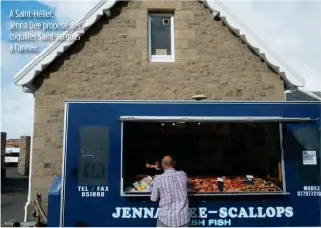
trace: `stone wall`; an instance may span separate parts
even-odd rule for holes
[[[170,1],[166,2],[150,1],[143,2],[135,1],[129,3],[125,2],[120,2],[111,10],[112,16],[108,19],[104,17],[88,30],[84,37],[59,57],[45,70],[38,77],[35,82],[36,89],[35,96],[35,116],[33,145],[32,198],[39,191],[45,197],[56,175],[61,175],[63,135],[64,101],[76,99],[80,100],[136,99],[189,100],[197,93],[205,94],[209,100],[225,100],[270,101],[284,100],[284,83],[280,76],[273,72],[242,40],[237,37],[220,21],[214,20],[209,10],[201,3],[194,1]],[[176,54],[174,63],[149,63],[147,57],[147,10],[170,9],[175,10],[175,50]]]
[[[18,173],[21,175],[27,175],[29,174],[30,148],[31,137],[29,136],[21,136],[20,141],[20,149],[19,158],[18,169]]]

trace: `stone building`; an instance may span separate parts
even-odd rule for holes
[[[8,139],[6,142],[6,147],[13,148],[19,148],[20,146],[20,139]]]
[[[70,34],[81,35],[81,39],[73,42],[57,41],[34,59],[15,76],[16,85],[22,86],[25,92],[33,93],[35,98],[34,133],[33,131],[31,186],[29,201],[38,192],[42,193],[45,202],[46,196],[55,176],[61,174],[63,136],[64,100],[123,100],[190,100],[192,96],[198,93],[204,94],[211,100],[285,101],[285,90],[304,86],[304,79],[273,54],[265,44],[255,38],[255,35],[220,3],[215,1],[142,1],[120,2],[110,0],[100,2],[84,18],[80,29],[70,30]]]
[[[29,167],[30,151],[31,137],[29,136],[21,136],[20,139],[7,139],[5,143],[1,145],[3,146],[4,144],[4,149],[6,152],[8,157],[14,157],[18,160],[14,160],[13,163],[17,162],[17,172],[21,175],[28,175],[29,173]],[[5,134],[7,133],[2,133]]]

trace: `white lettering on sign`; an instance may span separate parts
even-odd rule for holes
[[[303,186],[303,190],[306,191],[320,191],[320,186]]]
[[[293,215],[293,208],[291,207],[268,207],[265,209],[262,207],[253,208],[255,207],[244,208],[244,207],[239,208],[233,207],[229,208],[223,207],[219,209],[219,214],[220,218],[263,218],[268,217],[272,218],[277,217],[279,218],[284,217],[292,217]]]
[[[207,218],[207,208],[203,207],[200,207],[199,210],[199,216],[197,217],[202,218]]]
[[[190,218],[197,218],[198,216],[197,212],[197,208],[190,208],[189,212],[190,214]]]
[[[109,190],[108,186],[96,186],[92,187],[89,191],[88,186],[78,186],[78,191],[81,192],[81,197],[103,197],[105,196],[105,192],[108,192]]]
[[[207,227],[217,226],[222,227],[227,226],[231,226],[231,219],[210,219],[206,221],[205,219],[200,220],[194,219],[193,218],[190,222],[190,226],[196,227],[209,226]]]
[[[104,197],[104,192],[82,192],[81,195],[81,197]]]
[[[299,191],[297,192],[297,196],[304,197],[320,197],[321,195],[320,186],[303,186],[303,191]]]
[[[231,226],[231,219],[211,219],[209,220],[208,221],[208,226]]]
[[[114,213],[112,213],[113,218],[146,218],[144,219],[151,218],[156,218],[158,217],[159,209],[151,208],[140,208],[122,207],[116,207]]]
[[[204,219],[202,220],[191,220],[190,223],[191,226],[195,226],[199,227],[206,226],[206,220]]]
[[[109,189],[108,186],[98,186],[97,188],[97,192],[98,191],[106,192],[110,190]]]
[[[320,197],[321,195],[321,191],[297,191],[297,196],[302,197],[302,196],[305,197]]]
[[[222,207],[217,210],[209,210],[205,207],[195,208],[190,208],[189,211],[191,219],[194,221],[195,225],[199,226],[203,224],[204,219],[208,218],[209,214],[218,214],[219,219],[210,219],[208,223],[219,226],[226,226],[231,223],[229,219],[236,218],[279,218],[286,217],[288,218],[293,217],[294,212],[292,207],[283,207],[267,207],[266,208],[260,207],[239,207],[241,208],[234,207]],[[148,208],[138,207],[140,208],[132,207],[116,207],[114,212],[112,214],[113,218],[157,218],[159,211],[159,207],[157,210],[154,208]],[[195,218],[202,218],[199,220]]]

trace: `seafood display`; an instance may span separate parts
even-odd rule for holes
[[[211,177],[189,177],[190,184],[188,192],[195,193],[209,193],[207,194],[216,193],[240,193],[249,192],[253,193],[275,192],[282,192],[282,190],[276,185],[270,181],[263,179],[263,178],[251,176],[250,180],[247,176],[229,177]],[[153,185],[153,182],[157,176],[152,177],[147,175],[144,177],[140,176],[140,180],[136,181],[133,185],[131,192],[150,192]]]
[[[281,192],[282,190],[277,186],[271,182],[255,176],[250,184],[249,181],[246,177],[224,177],[222,182],[222,192]],[[220,192],[219,188],[218,177],[206,177],[202,178],[198,177],[189,178],[192,186],[195,191],[201,193],[211,193]]]

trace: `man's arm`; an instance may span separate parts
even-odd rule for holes
[[[157,182],[154,182],[154,185],[152,189],[151,196],[151,198],[150,196],[152,202],[154,202],[158,201],[159,197],[159,190]]]
[[[179,171],[187,182],[189,182],[189,178],[188,178],[186,173],[183,171]]]
[[[180,172],[186,181],[187,183],[187,188],[191,187],[191,184],[189,178],[188,178],[186,173],[184,171],[180,171]]]
[[[156,165],[149,164],[151,163],[146,163],[145,166],[147,168],[153,169],[160,170],[161,168],[159,164],[158,165],[156,161],[155,164]]]

